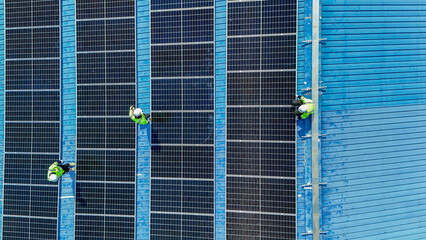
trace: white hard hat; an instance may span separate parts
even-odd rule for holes
[[[58,179],[57,175],[53,173],[49,175],[49,180],[53,182],[56,182]]]
[[[142,112],[143,111],[139,108],[138,108],[134,110],[133,114],[137,117],[141,116]]]
[[[298,110],[300,113],[304,113],[308,111],[308,106],[306,105],[301,105],[298,109]]]

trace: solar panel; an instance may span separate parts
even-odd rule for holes
[[[226,239],[295,239],[296,204],[295,155],[295,118],[289,105],[291,99],[295,97],[296,85],[296,0],[278,1],[274,0],[254,1],[228,1],[227,23],[227,122],[226,149],[227,153],[226,184]]]
[[[58,225],[58,184],[46,181],[46,172],[48,168],[54,161],[59,159],[60,147],[60,100],[59,71],[60,56],[59,13],[60,3],[56,1],[29,1],[5,0],[5,38],[6,42],[5,71],[5,139],[3,225],[3,239],[56,239]]]
[[[136,125],[128,117],[129,106],[136,104],[135,27],[135,0],[119,1],[108,0],[84,1],[76,0],[77,93],[77,156],[78,170],[76,176],[76,210],[75,239],[135,239],[135,222],[136,140]]]
[[[151,5],[151,105],[153,117],[151,139],[151,190],[150,239],[214,239],[214,233],[214,92],[214,14],[213,1],[168,1],[152,0]]]

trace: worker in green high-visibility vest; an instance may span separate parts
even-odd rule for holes
[[[63,164],[63,162],[61,159],[60,162],[55,161],[49,168],[48,171],[47,177],[48,181],[55,182],[59,180],[63,175],[69,171],[75,171],[75,169],[73,168],[68,168],[71,166],[75,166],[75,163]]]
[[[140,108],[135,108],[134,106],[130,106],[129,116],[132,118],[130,119],[137,123],[142,125],[146,125],[146,124],[150,123],[151,119],[150,118],[150,114],[144,114]]]
[[[298,116],[298,119],[305,119],[314,112],[315,108],[314,103],[311,99],[306,98],[303,96],[297,96],[298,99],[291,102],[292,105],[296,107],[294,111],[294,115]]]

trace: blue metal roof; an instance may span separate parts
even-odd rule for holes
[[[321,79],[328,90],[322,95],[321,133],[326,135],[321,141],[322,181],[328,184],[322,188],[322,230],[329,232],[322,239],[425,239],[426,227],[426,174],[426,133],[426,111],[426,79],[426,51],[424,50],[426,37],[426,2],[419,0],[404,1],[322,0],[322,38],[326,38],[321,47]]]

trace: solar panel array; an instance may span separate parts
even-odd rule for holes
[[[227,190],[226,199],[226,235],[228,240],[237,239],[296,239],[296,212],[295,139],[295,120],[288,102],[296,96],[296,0],[228,1],[227,44],[227,174],[226,183]]]
[[[3,235],[3,239],[57,239],[58,211],[58,184],[49,182],[47,178],[47,169],[55,160],[59,160],[60,152],[60,41],[60,23],[59,16],[60,6],[58,1],[5,0],[5,33],[6,37],[5,76],[5,139],[4,174]]]
[[[76,5],[77,93],[77,157],[75,239],[135,239],[135,203],[136,125],[128,117],[129,106],[136,104],[135,53],[135,0],[116,1],[106,0],[91,1],[77,0]]]
[[[150,13],[151,19],[151,88],[152,100],[151,105],[153,117],[151,139],[151,194],[150,239],[214,239],[214,4],[212,0],[195,1],[187,0],[166,1],[162,0],[152,0]]]

